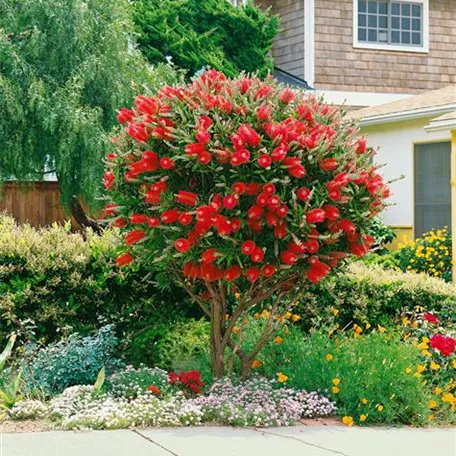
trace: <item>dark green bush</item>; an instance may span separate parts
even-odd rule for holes
[[[134,17],[139,35],[139,47],[148,60],[153,64],[163,62],[169,56],[178,67],[185,69],[192,75],[206,66],[222,71],[228,76],[234,76],[242,71],[253,72],[258,71],[260,76],[265,76],[272,68],[272,61],[268,54],[278,30],[278,18],[260,10],[251,2],[244,7],[235,7],[227,0],[206,0],[202,1],[186,0],[135,0],[134,5]]]
[[[116,233],[108,230],[100,237],[87,232],[85,240],[81,234],[70,233],[68,227],[54,226],[37,230],[25,225],[17,226],[10,217],[0,215],[0,342],[5,343],[7,336],[13,331],[18,332],[21,338],[46,344],[75,331],[84,335],[106,323],[114,323],[121,342],[119,348],[129,362],[136,364],[140,362],[153,364],[156,360],[155,344],[166,329],[166,325],[189,315],[199,316],[199,308],[190,306],[184,293],[171,285],[163,288],[169,281],[166,276],[156,277],[147,265],[136,265],[127,275],[115,265],[118,239]]]

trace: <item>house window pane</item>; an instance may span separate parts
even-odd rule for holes
[[[421,29],[421,20],[419,19],[413,19],[412,22],[412,30],[416,31],[420,31]]]
[[[391,28],[394,29],[399,30],[400,28],[400,21],[399,17],[392,17],[391,20]]]
[[[399,15],[400,13],[400,4],[398,3],[392,3],[391,6],[391,14],[394,15]]]
[[[367,41],[367,32],[365,28],[359,28],[358,31],[358,40],[361,41]]]
[[[369,15],[368,18],[368,26],[372,28],[376,28],[377,26],[377,16],[373,15]]]
[[[402,32],[401,37],[402,40],[402,44],[410,44],[410,32]]]
[[[412,44],[415,45],[421,45],[421,34],[419,33],[412,33]]]
[[[367,26],[366,25],[366,15],[364,14],[359,14],[358,17],[358,26],[363,27]]]
[[[415,17],[421,17],[421,5],[414,4],[413,6],[412,4],[412,16]]]
[[[360,0],[358,3],[358,11],[361,12],[366,12],[367,10],[367,2],[363,0]]]
[[[401,23],[403,31],[404,30],[410,30],[410,19],[408,18],[402,18]]]
[[[380,16],[378,22],[378,27],[386,29],[388,26],[388,20],[387,16]]]
[[[368,6],[368,12],[370,13],[375,14],[377,13],[377,9],[378,3],[377,1],[369,1]]]
[[[410,4],[406,3],[401,3],[401,12],[402,16],[409,16],[410,14],[411,9],[410,8]]]
[[[368,41],[371,42],[377,42],[377,32],[378,31],[369,29],[368,32]]]
[[[391,42],[396,44],[400,43],[400,32],[398,31],[393,31],[391,34]]]

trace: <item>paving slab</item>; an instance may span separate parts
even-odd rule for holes
[[[355,427],[349,428],[342,426],[331,426],[309,427],[302,426],[286,428],[272,428],[264,431],[271,435],[289,438],[321,446],[329,450],[336,451],[348,456],[456,456],[456,429],[430,429],[396,428]]]
[[[262,430],[219,427],[202,427],[198,428],[160,429],[138,430],[145,437],[169,450],[173,456],[336,456],[340,453],[320,448],[314,444],[264,433]]]
[[[127,430],[122,431],[94,431],[82,432],[60,431],[38,433],[0,434],[0,456],[131,456],[170,456],[169,452],[154,444],[135,433]]]

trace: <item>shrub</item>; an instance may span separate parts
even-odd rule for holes
[[[74,332],[87,334],[104,323],[114,323],[121,340],[121,351],[129,361],[135,363],[156,361],[154,344],[166,329],[166,324],[188,315],[201,316],[198,308],[191,309],[180,289],[169,285],[159,290],[155,284],[157,276],[152,274],[148,268],[135,267],[130,270],[128,275],[114,267],[119,238],[115,231],[107,230],[99,237],[89,231],[81,234],[69,232],[69,225],[37,229],[24,225],[16,225],[12,218],[0,214],[0,343],[4,343],[12,330],[18,333],[22,339],[47,343]],[[174,314],[163,313],[162,308],[173,303]]]
[[[377,217],[373,219],[368,231],[374,240],[374,246],[376,253],[381,255],[390,253],[385,246],[393,241],[396,237],[396,235],[392,228],[385,224],[381,217]]]
[[[103,327],[93,336],[82,337],[76,333],[67,338],[37,350],[35,354],[28,354],[27,359],[30,355],[30,360],[24,367],[24,377],[30,389],[40,389],[49,394],[61,393],[65,388],[75,385],[86,385],[94,383],[101,368],[105,367],[108,372],[120,366],[120,362],[114,358],[114,353],[119,341],[113,332],[113,326],[108,325]]]
[[[47,407],[44,403],[39,400],[31,399],[27,399],[25,400],[21,400],[15,403],[15,404],[8,412],[9,419],[16,420],[39,419],[46,417],[47,412]]]
[[[235,7],[225,0],[208,0],[195,2],[190,0],[136,0],[134,4],[134,17],[139,35],[139,47],[150,62],[154,64],[164,62],[169,56],[177,66],[185,69],[192,75],[206,66],[213,67],[231,76],[236,76],[240,71],[257,72],[264,77],[272,67],[272,59],[268,56],[274,38],[278,31],[278,17],[270,15],[268,11],[262,11],[251,3],[244,7]],[[232,40],[234,36],[244,38]]]
[[[264,82],[257,78],[227,79],[223,74],[211,69],[185,87],[165,87],[154,97],[137,96],[133,110],[121,109],[118,119],[124,125],[115,139],[113,153],[109,154],[104,182],[111,201],[106,208],[125,235],[125,252],[117,258],[118,266],[128,266],[136,258],[159,269],[172,272],[177,283],[185,289],[211,319],[211,364],[216,377],[222,377],[225,369],[224,348],[231,348],[241,361],[244,379],[248,377],[252,361],[274,333],[277,319],[292,308],[296,300],[311,283],[318,282],[339,266],[349,253],[362,257],[374,241],[366,232],[372,219],[384,206],[389,190],[372,161],[365,139],[355,137],[355,130],[336,108],[327,106],[313,97],[279,86],[271,79]],[[232,330],[251,308],[271,297],[273,303],[270,322],[250,353],[237,348],[231,336]],[[231,299],[236,290],[243,295],[237,302]]]
[[[435,277],[440,277],[446,281],[451,281],[452,256],[451,249],[451,233],[445,228],[431,231],[422,235],[422,237],[406,243],[399,246],[398,260],[399,266],[403,271],[418,272],[422,272]]]
[[[128,399],[134,399],[147,391],[149,386],[156,386],[160,391],[162,393],[169,389],[168,384],[168,375],[166,371],[158,368],[150,368],[143,366],[135,369],[133,366],[127,366],[126,368],[115,373],[107,380],[107,389],[109,393],[115,397],[122,397]]]

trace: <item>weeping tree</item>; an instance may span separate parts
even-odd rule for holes
[[[81,205],[83,200],[89,208],[95,208],[103,171],[103,160],[106,151],[108,133],[116,121],[116,112],[120,106],[131,103],[134,94],[140,91],[152,92],[155,86],[173,80],[175,73],[168,65],[152,69],[134,47],[133,30],[129,1],[122,0],[1,0],[0,8],[0,180],[15,178],[19,181],[41,180],[46,173],[54,173],[58,180],[63,204],[81,225],[98,229],[97,223],[87,217]]]

